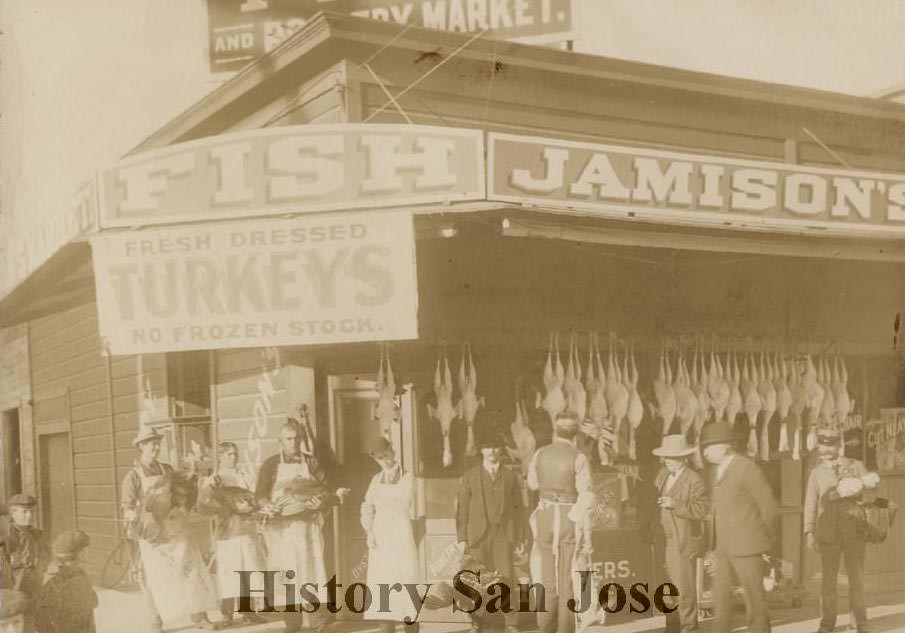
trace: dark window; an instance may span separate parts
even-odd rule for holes
[[[175,419],[183,418],[210,417],[210,390],[209,353],[205,351],[173,352],[167,355],[167,365],[168,389],[170,397],[171,417]]]

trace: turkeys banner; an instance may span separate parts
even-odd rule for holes
[[[488,138],[489,156],[488,199],[584,211],[592,215],[680,224],[707,224],[722,227],[794,231],[817,229],[824,233],[888,235],[905,234],[905,176],[830,169],[604,145],[490,133]]]
[[[487,30],[486,36],[532,43],[555,43],[575,38],[575,7],[577,0],[255,0],[208,0],[209,58],[211,72],[234,72],[270,52],[300,29],[319,11],[328,11],[450,32],[475,33]]]
[[[413,224],[411,213],[397,212],[324,214],[299,218],[183,227],[95,236],[92,242],[100,331],[110,353],[116,355],[219,348],[282,346],[410,339],[417,337],[417,298]]]
[[[485,199],[483,134],[478,130],[423,126],[341,124],[288,126],[220,135],[139,154],[123,160],[101,174],[103,199],[101,223],[103,227],[126,227],[261,215],[298,214],[342,209],[371,208]]]

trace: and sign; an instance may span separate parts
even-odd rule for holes
[[[248,0],[208,0],[209,50],[211,72],[233,72],[270,52],[300,29],[319,11],[328,11],[450,32],[473,33],[488,30],[487,37],[534,43],[554,43],[576,38],[575,0]]]
[[[868,454],[873,453],[878,472],[900,471],[905,470],[905,408],[881,409],[881,415],[879,420],[868,421],[866,434]]]
[[[356,208],[393,207],[404,205],[485,199],[483,134],[477,130],[422,126],[344,124],[291,126],[221,135],[180,144],[126,158],[101,174],[103,201],[102,227],[125,227],[264,215],[292,214]]]
[[[411,213],[398,212],[322,214],[302,218],[193,226],[94,236],[92,243],[100,331],[110,353],[117,355],[205,349],[325,344],[417,338],[417,296],[413,225]]]
[[[502,134],[489,134],[488,199],[584,211],[593,215],[679,224],[703,224],[777,230],[819,229],[829,232],[883,235],[905,234],[905,177],[901,176],[727,158]]]
[[[95,231],[98,225],[98,194],[95,180],[91,179],[83,184],[76,193],[60,211],[44,215],[27,225],[23,229],[15,231],[6,242],[4,256],[0,264],[0,297],[5,297],[64,246]]]

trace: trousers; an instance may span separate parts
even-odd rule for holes
[[[515,586],[513,579],[512,551],[513,545],[506,536],[503,527],[498,524],[491,524],[484,535],[478,542],[468,545],[465,554],[487,567],[496,571],[501,574],[503,583],[511,587]],[[504,614],[504,621],[506,626],[516,626],[519,616],[516,605],[511,605],[514,611]],[[472,621],[479,625],[486,618],[482,608],[471,614]]]
[[[744,591],[747,620],[747,632],[752,633],[769,633],[771,629],[768,606],[763,585],[764,565],[761,555],[733,557],[717,551],[716,572],[714,582],[715,629],[716,633],[730,633],[732,614],[732,579],[735,575]]]
[[[864,590],[864,574],[865,544],[863,540],[855,537],[839,539],[829,543],[820,543],[821,569],[821,615],[820,630],[832,631],[835,626],[837,614],[837,579],[841,557],[845,562],[845,568],[848,579],[850,606],[859,630],[866,627],[867,617]]]
[[[576,546],[575,523],[567,517],[571,504],[542,504],[536,511],[536,545],[540,553],[541,583],[544,589],[545,609],[538,612],[538,626],[541,633],[572,633],[575,628],[575,613],[567,607],[568,601],[573,598],[572,581],[572,564]]]
[[[678,608],[673,612],[666,614],[667,631],[674,632],[689,633],[697,628],[697,602],[695,572],[695,561],[687,556],[682,554],[674,540],[668,538],[666,542],[664,555],[667,572],[670,580],[679,591]]]

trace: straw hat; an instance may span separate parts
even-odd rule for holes
[[[662,457],[679,458],[689,456],[696,450],[694,446],[689,445],[685,436],[680,434],[667,435],[662,438],[661,445],[651,451],[654,455]]]
[[[140,430],[138,434],[132,442],[133,447],[137,447],[145,442],[155,440],[162,441],[164,436],[157,432],[156,429],[145,427]]]

